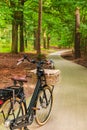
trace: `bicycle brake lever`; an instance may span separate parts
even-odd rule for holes
[[[18,65],[22,63],[24,61],[20,60],[22,61],[18,61],[17,64]]]

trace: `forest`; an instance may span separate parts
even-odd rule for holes
[[[35,50],[37,54],[41,54],[42,49],[48,49],[52,46],[58,47],[59,49],[62,48],[71,48],[75,56],[75,58],[80,58],[82,54],[83,55],[84,55],[86,59],[87,55],[87,1],[85,0],[0,0],[0,52],[9,52],[13,53],[26,52],[33,51]]]
[[[3,130],[9,129],[10,130],[16,129],[25,130],[54,130],[87,130],[87,0],[0,0],[0,129]],[[35,116],[37,123],[38,121],[39,126],[35,123],[30,127],[33,121]],[[30,100],[30,97],[32,97],[29,106],[24,103],[28,104],[27,99]],[[51,118],[49,116],[52,105],[53,107]],[[8,94],[4,93],[7,89]],[[66,59],[71,60],[71,61],[64,60]],[[48,118],[49,118],[49,122],[47,124]],[[57,71],[59,73],[53,73]],[[45,125],[42,128],[41,125]],[[36,116],[41,114],[41,116]],[[48,84],[47,79],[49,82]]]

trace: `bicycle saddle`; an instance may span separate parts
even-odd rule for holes
[[[25,82],[27,82],[26,77],[22,77],[17,76],[10,78],[14,81]]]

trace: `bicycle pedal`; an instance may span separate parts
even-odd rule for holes
[[[34,110],[40,110],[40,108],[34,107],[31,108]]]

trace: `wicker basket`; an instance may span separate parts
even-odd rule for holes
[[[55,85],[57,81],[58,83],[59,80],[60,70],[44,69],[46,76],[47,84],[50,85]],[[36,83],[37,79],[36,73],[36,69],[28,71],[27,72],[27,76],[31,77],[29,81],[31,83],[29,84],[33,84]]]

